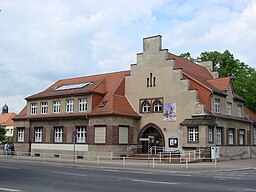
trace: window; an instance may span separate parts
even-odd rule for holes
[[[95,143],[102,143],[100,144],[106,143],[106,127],[104,126],[102,127],[95,127]]]
[[[54,127],[54,142],[57,143],[62,143],[63,141],[63,127]]]
[[[41,131],[44,129],[40,128],[35,128],[35,142],[42,142],[42,136],[43,132]]]
[[[196,127],[192,128],[188,128],[188,141],[191,142],[198,142],[199,140],[199,135],[198,128],[194,128]]]
[[[239,130],[239,145],[244,145],[245,143],[245,130]]]
[[[214,102],[214,112],[216,113],[220,113],[220,99],[215,99]]]
[[[26,129],[22,128],[17,128],[17,130],[18,138],[17,136],[18,140],[16,141],[20,142],[24,142],[24,130]]]
[[[227,115],[232,115],[232,103],[229,103],[228,101],[227,106]]]
[[[55,91],[67,90],[72,89],[77,89],[82,88],[89,85],[93,84],[93,82],[81,82],[83,83],[71,84],[67,85],[63,85],[59,87],[55,88]]]
[[[53,113],[60,113],[60,101],[53,101]]]
[[[157,100],[156,100],[153,105],[154,107],[154,112],[161,112],[162,110],[162,105],[161,101]]]
[[[31,115],[36,115],[37,113],[37,103],[31,103]]]
[[[104,101],[100,104],[99,108],[104,108],[108,101]]]
[[[74,112],[74,100],[72,99],[70,99],[66,101],[66,112],[69,113]]]
[[[77,138],[77,143],[86,143],[86,127],[84,126],[78,126],[80,127],[76,127],[77,133],[78,133]]]
[[[128,127],[123,126],[119,126],[119,144],[128,144]]]
[[[254,145],[256,145],[256,127],[254,127],[253,130],[254,130],[254,134],[253,138],[254,142]]]
[[[41,102],[41,114],[47,114],[48,112],[48,103],[46,102]]]
[[[237,115],[238,117],[242,117],[242,107],[243,106],[239,105],[237,107]]]
[[[144,101],[142,104],[142,110],[140,110],[144,113],[150,112],[150,103],[148,101]]]
[[[209,127],[208,130],[208,141],[209,143],[213,143],[213,128]]]
[[[221,145],[222,143],[222,128],[216,128],[216,143],[217,145]]]
[[[87,99],[83,98],[84,99],[79,99],[79,112],[86,112],[87,110]]]
[[[228,144],[230,145],[234,145],[234,129],[228,129]]]

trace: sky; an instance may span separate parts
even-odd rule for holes
[[[142,46],[143,38],[158,35],[162,36],[163,48],[174,54],[179,55],[189,51],[195,58],[205,51],[216,51],[223,52],[228,49],[237,59],[256,69],[256,0],[132,0],[127,1],[121,0],[11,0],[0,0],[0,105],[1,109],[5,102],[9,107],[9,112],[19,113],[26,104],[26,97],[44,90],[56,81],[63,79],[124,70],[129,70],[131,64],[136,63],[136,54],[142,52]]]

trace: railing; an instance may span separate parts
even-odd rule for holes
[[[156,155],[160,152],[160,153],[165,151],[165,147],[153,146],[151,148],[150,146],[149,153],[150,154],[152,155],[154,151],[155,156]]]
[[[122,167],[145,168],[153,168],[166,169],[170,168],[172,170],[177,169],[182,167],[187,169],[190,168],[199,168],[203,167],[212,168],[217,168],[217,159],[207,159],[205,158],[201,160],[206,160],[209,162],[204,162],[194,163],[190,162],[188,157],[184,158],[184,162],[179,162],[180,158],[172,158],[172,161],[178,162],[180,163],[170,163],[169,158],[163,157],[155,158],[143,158],[139,159],[137,156],[136,158],[130,157],[124,157],[102,156],[82,156],[65,154],[43,153],[39,153],[17,152],[13,155],[0,155],[0,159],[16,160],[29,161],[35,161],[43,163],[72,164],[79,165],[103,166]]]
[[[130,150],[134,149],[142,148],[142,145],[132,145],[128,147],[127,150],[128,151],[132,151]]]

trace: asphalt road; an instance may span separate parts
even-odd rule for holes
[[[0,161],[0,192],[4,191],[41,192],[104,192],[143,192],[141,191],[151,192],[155,191],[168,192],[172,191],[179,192],[192,192],[201,191],[206,192],[229,191],[235,192],[236,191],[256,191],[256,170],[231,171],[227,172],[209,172],[187,173],[175,173],[147,171],[125,170],[119,170],[104,168],[81,168],[57,166],[28,163],[23,163],[11,161]]]

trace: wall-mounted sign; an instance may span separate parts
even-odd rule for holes
[[[178,138],[169,138],[169,147],[178,147]]]
[[[165,103],[164,106],[164,114],[163,112],[164,117],[163,120],[166,121],[171,122],[175,122],[176,120],[176,103]]]

